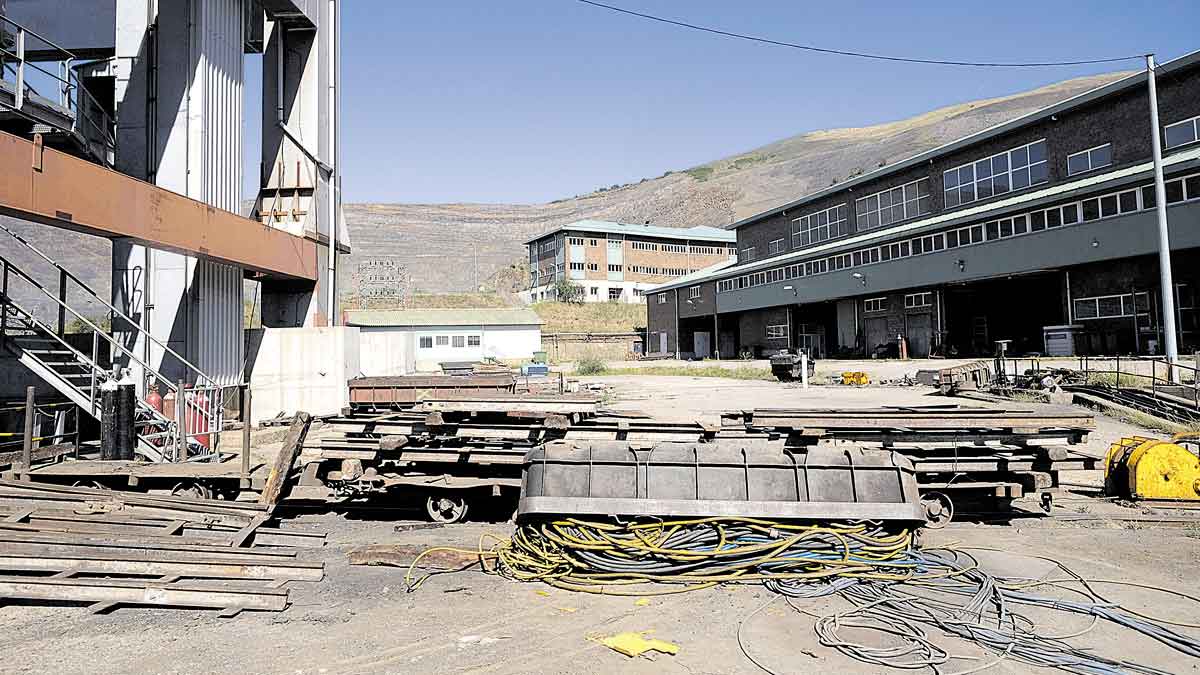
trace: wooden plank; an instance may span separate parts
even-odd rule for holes
[[[178,536],[167,537],[143,535],[99,535],[64,532],[50,532],[42,530],[15,530],[3,529],[3,543],[39,543],[63,545],[94,546],[115,549],[147,549],[224,554],[240,551],[268,558],[296,558],[296,551],[279,548],[265,549],[234,549],[232,552],[229,541],[215,543],[211,540]]]
[[[55,444],[31,449],[31,462],[43,461],[57,458],[75,451],[75,444]],[[0,468],[10,467],[23,461],[22,456],[23,451],[12,451],[8,452],[0,453]]]
[[[264,515],[256,518],[250,523],[235,534],[231,541],[231,546],[235,548],[244,546],[248,540],[252,537],[255,530],[266,522],[268,516]]]
[[[269,611],[282,611],[288,604],[288,594],[286,590],[267,588],[251,591],[199,585],[164,584],[155,582],[105,579],[58,579],[16,576],[0,576],[0,598],[62,602],[79,602],[92,604],[111,603],[126,605],[188,607],[221,609],[231,607]]]
[[[81,573],[155,576],[174,575],[192,578],[268,579],[290,579],[298,581],[321,581],[324,572],[322,564],[294,563],[248,564],[201,560],[183,562],[136,559],[129,556],[109,556],[105,558],[91,558],[84,556],[69,556],[63,555],[49,556],[2,553],[0,557],[0,569],[12,571],[30,571],[53,572],[74,568]]]
[[[279,452],[270,468],[268,476],[259,500],[260,504],[271,506],[277,504],[284,490],[292,466],[299,455],[310,427],[312,419],[308,413],[302,411],[297,413],[294,420],[285,437]]]
[[[0,544],[0,554],[25,556],[40,555],[55,557],[91,557],[111,559],[175,562],[190,562],[197,561],[226,564],[264,564],[269,565],[298,563],[294,556],[264,554],[252,549],[225,547],[214,547],[208,550],[197,547],[165,547],[155,544],[137,544],[124,543],[110,545],[100,541],[83,542],[43,541],[23,541],[5,538]]]

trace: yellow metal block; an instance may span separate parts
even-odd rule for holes
[[[866,386],[869,382],[869,377],[865,372],[857,371],[847,371],[842,373],[842,381],[843,385],[852,386]]]
[[[1200,457],[1189,449],[1177,443],[1143,437],[1127,437],[1110,446],[1106,459],[1105,469],[1106,487],[1111,494],[1144,499],[1200,500]]]

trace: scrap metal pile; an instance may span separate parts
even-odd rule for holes
[[[320,581],[324,575],[324,564],[298,560],[296,548],[323,546],[324,535],[270,527],[270,508],[259,504],[141,494],[0,479],[0,599],[86,603],[95,613],[126,605],[220,609],[229,615],[244,610],[281,611],[288,606],[289,591],[283,584],[295,581]]]
[[[596,399],[585,395],[539,396],[508,393],[462,392],[431,397],[400,410],[378,414],[349,414],[328,420],[321,434],[306,443],[305,468],[292,497],[319,499],[354,497],[403,485],[424,492],[429,517],[446,522],[463,518],[470,500],[484,494],[516,496],[526,455],[545,447],[580,458],[600,452],[629,457],[670,454],[675,444],[693,444],[702,450],[740,456],[749,447],[767,447],[788,465],[814,461],[818,448],[854,443],[861,447],[886,449],[884,456],[903,457],[913,465],[928,517],[935,523],[948,523],[957,503],[973,502],[987,509],[1005,508],[1013,499],[1039,495],[1048,509],[1061,471],[1097,469],[1099,460],[1074,451],[1071,446],[1085,442],[1095,420],[1087,413],[1040,414],[1028,411],[946,406],[841,410],[752,410],[726,413],[717,427],[693,422],[667,422],[604,410]]]

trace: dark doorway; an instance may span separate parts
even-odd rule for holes
[[[1065,324],[1063,281],[1058,273],[1042,273],[983,281],[947,287],[945,291],[947,341],[949,353],[964,356],[989,356],[994,354],[997,340],[1011,340],[1008,352],[1015,355],[1043,352],[1043,327]]]

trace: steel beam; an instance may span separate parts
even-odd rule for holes
[[[318,272],[316,244],[310,240],[284,232],[72,156],[8,134],[0,133],[0,214],[111,239],[125,238],[149,247],[197,256],[226,264],[235,265],[272,279],[316,281]]]

